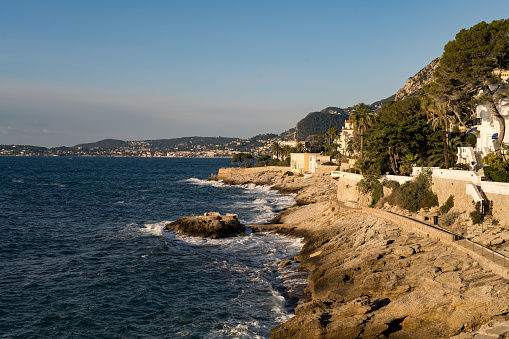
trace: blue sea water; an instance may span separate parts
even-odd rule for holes
[[[265,338],[270,336],[269,329],[293,316],[285,291],[301,288],[305,281],[293,267],[278,269],[277,262],[297,255],[301,247],[300,240],[262,233],[218,240],[208,240],[177,235],[162,231],[164,225],[183,216],[211,211],[237,213],[244,223],[263,223],[275,216],[277,210],[293,204],[293,195],[278,195],[269,188],[251,185],[231,186],[204,180],[220,168],[229,165],[229,159],[121,158],[6,157],[0,157],[0,337],[8,338]]]

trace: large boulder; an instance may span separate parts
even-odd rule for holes
[[[222,216],[218,213],[214,212],[209,212],[202,216],[191,216],[185,217],[166,225],[164,229],[181,233],[186,235],[200,237],[206,237],[215,239],[227,237],[234,235],[243,234],[245,231],[245,226],[240,223],[236,214],[227,214],[226,216]]]

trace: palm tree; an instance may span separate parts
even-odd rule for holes
[[[327,144],[333,144],[334,142],[334,141],[338,135],[339,132],[338,131],[335,127],[331,127],[325,134],[325,135],[327,139]]]
[[[339,136],[339,132],[335,127],[331,127],[324,135],[327,141],[325,147],[329,152],[332,156],[332,152],[335,150],[335,141]]]
[[[351,112],[350,115],[350,119],[354,128],[355,132],[360,135],[361,145],[360,154],[361,160],[364,156],[364,134],[371,125],[373,121],[373,116],[374,118],[373,112],[369,107],[363,103],[359,103]]]
[[[434,131],[439,124],[441,126],[443,143],[443,153],[445,168],[449,168],[450,163],[449,159],[448,150],[448,144],[449,132],[450,128],[454,123],[456,119],[455,116],[450,115],[450,111],[446,102],[437,102],[426,96],[422,98],[422,106],[427,113],[428,117],[428,123],[432,124]]]
[[[439,147],[432,149],[428,152],[430,154],[426,160],[427,163],[426,166],[431,167],[437,166],[438,167],[445,167],[446,163],[443,153],[442,147]],[[457,159],[457,150],[459,146],[461,146],[461,137],[456,137],[448,140],[447,151],[447,163],[454,163]]]
[[[275,141],[274,141],[271,146],[270,153],[274,156],[279,160],[280,160],[280,156],[282,151],[281,145],[279,142]]]
[[[295,148],[297,153],[305,153],[306,151],[306,149],[305,144],[298,139],[296,139],[296,143],[297,141]]]
[[[288,157],[289,157],[293,150],[293,148],[291,146],[287,145],[285,145],[282,149],[283,161]]]

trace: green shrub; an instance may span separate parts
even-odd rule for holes
[[[332,166],[336,166],[337,164],[333,162],[329,161],[329,162],[322,163],[321,165]]]
[[[383,187],[384,186],[380,184],[374,189],[372,197],[372,203],[371,201],[370,207],[374,207],[380,199],[382,194]]]
[[[400,183],[394,180],[385,180],[382,185],[390,189],[395,189],[399,187],[400,187]]]
[[[473,224],[480,224],[483,222],[484,218],[484,216],[481,211],[481,202],[477,202],[475,205],[475,210],[470,213],[470,216]]]
[[[492,167],[488,166],[484,166],[483,168],[484,172],[484,175],[494,181],[499,182],[509,182],[509,173],[504,171],[498,171],[496,170]]]
[[[501,155],[497,155],[494,153],[490,153],[486,155],[486,156],[482,158],[482,162],[487,166],[491,167],[493,170],[498,171],[507,171],[508,167],[508,165],[505,161],[504,157]]]
[[[440,216],[438,220],[439,225],[444,226],[449,226],[453,225],[456,220],[460,214],[460,213],[456,211],[453,211],[446,214]]]
[[[268,165],[270,166],[274,166],[289,167],[290,165],[289,161],[282,161],[278,159],[272,159],[274,160],[270,161]]]
[[[492,221],[492,225],[498,225],[499,224],[499,220],[497,219],[493,219]]]
[[[470,134],[465,137],[465,143],[469,144],[473,147],[475,147],[477,139],[475,135],[474,134]]]
[[[284,176],[292,176],[295,174],[291,171],[286,171],[284,174]]]
[[[421,173],[414,181],[408,181],[392,191],[394,192],[388,197],[388,201],[391,205],[395,205],[412,212],[416,212],[422,208],[427,209],[438,205],[438,196],[431,191],[431,179],[429,174],[425,173]]]
[[[358,191],[363,194],[366,194],[375,190],[379,185],[378,177],[373,175],[366,175],[358,182],[357,182],[356,186]]]
[[[443,215],[447,214],[454,205],[454,196],[452,195],[450,195],[446,202],[441,206],[440,205],[439,212],[442,216]]]

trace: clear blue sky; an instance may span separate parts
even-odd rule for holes
[[[334,1],[262,0],[250,1],[146,0],[16,1],[0,0],[0,144],[28,144],[44,146],[68,146],[110,138],[137,140],[194,136],[217,136],[250,137],[260,133],[279,133],[290,128],[308,113],[330,106],[349,107],[361,102],[370,103],[390,96],[405,84],[406,80],[442,53],[443,47],[461,28],[468,28],[479,22],[506,18],[509,14],[509,0],[496,0],[485,3],[467,0],[391,1]]]

